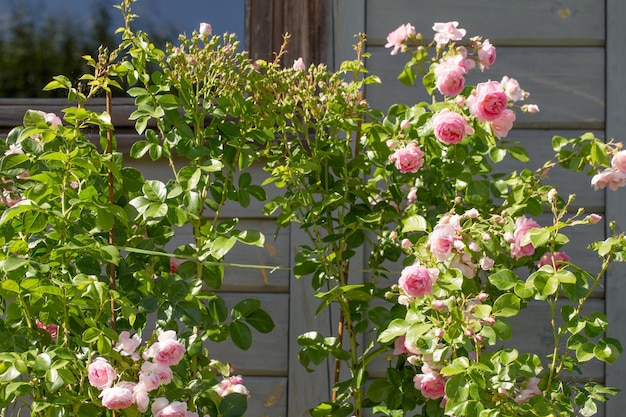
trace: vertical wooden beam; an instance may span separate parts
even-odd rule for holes
[[[623,23],[626,19],[626,0],[606,0],[606,133],[607,140],[613,138],[619,141],[626,141],[626,119],[623,115],[623,93],[626,89],[626,46],[623,33]],[[626,269],[623,264],[614,265],[608,272],[606,278],[606,312],[610,325],[607,335],[619,339],[626,346],[626,278]],[[626,408],[626,357],[621,357],[616,364],[606,366],[606,385],[619,388],[623,391],[606,403],[606,417],[616,417],[624,415]],[[619,232],[626,230],[626,190],[620,189],[616,191],[606,191],[606,220],[616,220]],[[607,234],[611,231],[607,228]]]
[[[366,33],[366,0],[333,0],[333,8],[332,17],[334,38],[332,44],[333,46],[331,60],[330,66],[337,71],[342,61],[355,59],[356,56],[353,47],[359,40],[354,36],[360,33]]]
[[[287,48],[288,53],[283,59],[283,65],[289,65],[297,58],[302,57],[306,65],[326,62],[328,31],[327,21],[328,17],[327,0],[246,0],[246,47],[250,52],[252,59],[274,60],[274,53],[279,51],[285,33],[291,33],[291,41]]]

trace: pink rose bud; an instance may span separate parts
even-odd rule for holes
[[[484,322],[486,325],[491,326],[495,325],[496,320],[495,317],[491,316],[485,319]]]
[[[489,270],[494,267],[495,262],[493,259],[487,256],[485,256],[480,259],[480,265],[481,269],[485,270],[485,271]]]
[[[591,224],[597,224],[602,218],[603,217],[597,214],[593,213],[586,217],[586,220]]]
[[[558,194],[558,193],[556,189],[552,188],[548,193],[547,197],[549,202],[552,203],[554,203]]]
[[[465,214],[468,218],[473,219],[475,219],[479,217],[479,211],[475,208],[473,208],[465,212]]]
[[[394,240],[397,239],[398,235],[399,234],[395,231],[392,231],[390,234],[390,239]]]
[[[477,299],[481,301],[481,302],[485,302],[489,297],[490,296],[486,293],[482,292],[477,295]]]
[[[404,130],[410,127],[410,122],[407,120],[405,119],[401,121],[400,127],[403,131]]]
[[[478,334],[477,333],[474,337],[474,341],[478,344],[481,344],[483,340],[483,339],[482,335]]]
[[[444,333],[443,329],[439,328],[438,328],[436,329],[435,329],[434,333],[437,338],[441,338],[444,334]]]
[[[480,250],[480,248],[478,244],[474,241],[472,241],[469,246],[469,249],[474,252],[479,252]]]
[[[444,300],[440,300],[436,299],[432,301],[431,304],[433,308],[434,309],[438,311],[443,311],[446,307],[446,303]]]
[[[510,243],[511,243],[515,242],[515,238],[514,234],[510,232],[506,232],[504,235],[504,238],[505,242]]]
[[[211,35],[212,33],[212,26],[208,23],[202,22],[204,23],[200,23],[199,30],[200,35],[204,37],[207,37]]]
[[[474,335],[474,331],[470,328],[466,328],[464,331],[464,334],[468,337],[472,337]]]
[[[406,238],[402,240],[401,244],[402,248],[406,249],[410,248],[412,244],[410,240],[407,238]]]
[[[294,70],[298,71],[302,71],[306,70],[306,66],[305,65],[302,57],[300,57],[296,60],[294,60],[293,67]]]
[[[530,114],[534,114],[539,112],[540,110],[538,105],[534,104],[526,104],[528,105],[523,105],[521,108],[522,111]]]

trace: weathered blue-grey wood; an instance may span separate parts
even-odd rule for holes
[[[606,66],[607,70],[606,125],[606,139],[615,138],[620,141],[626,141],[626,117],[624,117],[624,101],[623,94],[626,89],[626,49],[623,24],[626,18],[626,3],[622,0],[607,0]],[[620,339],[626,346],[626,269],[623,264],[616,264],[611,268],[606,277],[606,313],[611,324],[608,332],[608,336]],[[623,391],[608,402],[606,408],[608,417],[622,417],[626,408],[626,358],[622,357],[617,363],[606,367],[606,385],[619,387]],[[620,233],[626,230],[626,190],[620,189],[616,192],[607,191],[606,198],[606,219],[616,219]],[[607,226],[607,235],[611,233]]]
[[[604,44],[605,15],[604,2],[597,0],[567,0],[563,1],[547,0],[474,0],[470,1],[448,0],[369,0],[367,12],[367,31],[371,44],[384,45],[387,34],[401,24],[411,23],[427,38],[432,37],[432,22],[444,21],[460,21],[460,27],[467,29],[470,36],[479,35],[491,39],[494,44],[502,46],[507,45],[542,46],[547,45],[563,45],[576,46]]]

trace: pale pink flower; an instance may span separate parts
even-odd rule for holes
[[[139,384],[145,392],[150,392],[156,390],[160,384],[160,380],[159,376],[155,373],[151,372],[144,372],[142,364],[142,370],[139,374]],[[145,362],[144,365],[147,363],[151,362]]]
[[[452,41],[456,41],[460,40],[464,37],[466,33],[465,29],[458,28],[458,21],[452,21],[450,22],[438,22],[433,25],[432,29],[436,32],[438,32],[434,35],[434,39],[438,46],[444,45]]]
[[[479,212],[476,208],[472,208],[470,209],[464,213],[467,217],[471,219],[475,219],[479,217],[480,213]]]
[[[133,392],[133,396],[138,409],[142,413],[147,411],[149,406],[149,400],[148,391],[144,389],[144,388],[141,384],[137,384]]]
[[[393,353],[394,355],[398,355],[406,353],[408,353],[408,351],[404,345],[405,341],[405,337],[404,335],[395,339],[394,344],[394,348]]]
[[[403,173],[415,173],[422,167],[424,154],[413,141],[404,147],[395,150],[390,159],[395,163],[396,168]]]
[[[55,114],[54,113],[50,113],[40,112],[44,117],[46,122],[52,127],[54,126],[61,125],[62,123],[61,119]]]
[[[513,126],[514,121],[516,120],[516,116],[514,112],[510,109],[505,109],[496,119],[491,122],[492,131],[495,136],[500,139],[506,137]]]
[[[118,409],[122,409],[130,407],[134,403],[134,399],[132,391],[127,388],[119,386],[112,387],[108,387],[103,390],[99,396],[102,400],[102,405],[108,409],[113,410]]]
[[[19,144],[10,144],[8,149],[5,151],[5,155],[18,154],[23,154],[24,152],[22,148]]]
[[[305,65],[302,57],[297,58],[299,59],[294,60],[294,62],[292,68],[297,71],[302,71],[306,70],[306,66]]]
[[[433,308],[434,309],[438,311],[442,311],[446,309],[446,304],[445,300],[434,299],[433,301],[432,299],[431,305]]]
[[[139,360],[139,355],[135,352],[136,348],[141,344],[141,340],[138,334],[134,334],[131,338],[129,331],[122,331],[119,336],[119,339],[114,348],[114,350],[118,351],[123,356],[130,356],[134,361]]]
[[[187,404],[183,402],[177,401],[173,401],[170,404],[166,398],[160,397],[161,398],[156,398],[153,402],[151,409],[153,417],[186,417],[187,409]]]
[[[88,372],[88,378],[91,385],[100,390],[111,387],[116,377],[116,372],[114,369],[106,359],[102,357],[96,357],[89,365],[87,370]]]
[[[442,398],[445,394],[445,382],[438,372],[436,372],[426,365],[422,365],[422,374],[417,374],[413,379],[415,388],[419,390],[425,398],[434,399]]]
[[[184,346],[177,340],[176,332],[172,330],[164,331],[158,338],[158,341],[150,346],[144,353],[144,359],[154,358],[154,362],[167,366],[174,366],[182,359],[186,350]]]
[[[212,27],[209,23],[203,22],[199,24],[199,34],[203,37],[207,37],[211,35],[212,33]]]
[[[471,114],[475,116],[480,122],[492,122],[502,115],[507,108],[507,96],[502,89],[501,85],[496,81],[489,81],[477,84],[476,88],[467,99],[467,103]]]
[[[538,105],[534,104],[527,104],[522,106],[521,105],[521,110],[527,113],[532,114],[538,113],[540,110]]]
[[[462,141],[466,136],[474,133],[474,129],[469,125],[463,116],[446,108],[445,108],[433,115],[431,119],[435,136],[438,140],[447,145],[456,144]]]
[[[539,389],[538,384],[540,380],[536,376],[528,380],[525,387],[519,390],[517,395],[514,400],[519,404],[524,403],[531,399],[533,397],[537,395],[541,395],[542,391]]]
[[[563,252],[557,251],[553,253],[545,253],[540,259],[538,263],[538,267],[540,268],[545,265],[550,265],[556,270],[560,269],[563,265],[563,262],[570,262],[571,260],[569,256]]]
[[[247,389],[243,384],[243,378],[239,375],[235,375],[224,379],[217,385],[213,387],[216,393],[221,397],[227,396],[232,393],[237,393],[249,396],[249,393]]]
[[[434,254],[438,261],[442,262],[448,259],[452,254],[454,245],[456,229],[454,225],[440,223],[434,227],[433,231],[430,233],[428,238],[430,251]]]
[[[400,127],[403,131],[404,130],[410,127],[410,123],[409,120],[405,119],[401,121]]]
[[[463,275],[468,278],[475,278],[478,267],[471,261],[471,257],[466,253],[461,254],[459,253],[453,257],[450,263],[450,267],[460,270]]]
[[[504,75],[500,83],[504,92],[509,99],[514,102],[527,98],[529,94],[521,88],[519,82],[515,79]]]
[[[626,150],[623,150],[618,152],[612,157],[611,164],[612,168],[623,173],[626,173]]]
[[[491,258],[487,256],[483,256],[480,260],[479,263],[482,270],[488,270],[492,269],[495,263],[495,261]]]
[[[414,203],[417,199],[417,189],[414,187],[412,187],[409,191],[407,195],[407,204],[411,204]]]
[[[395,31],[389,33],[386,39],[387,41],[385,48],[389,48],[393,47],[390,55],[396,55],[400,49],[403,53],[406,49],[406,41],[411,37],[415,35],[416,33],[415,27],[408,23],[404,25],[400,25]]]
[[[626,172],[623,172],[612,169],[606,169],[598,174],[594,175],[591,181],[591,185],[593,186],[594,190],[603,189],[608,186],[611,190],[615,191],[620,187],[626,186]]]
[[[142,374],[149,375],[153,375],[157,378],[159,383],[164,385],[168,384],[172,381],[173,377],[173,372],[170,367],[159,363],[154,363],[147,361],[142,364],[141,369],[140,378]]]
[[[531,229],[541,227],[538,223],[531,219],[526,218],[525,216],[521,216],[516,220],[514,233],[515,241],[510,245],[511,253],[514,259],[519,259],[525,256],[529,256],[533,254],[535,250],[534,246],[530,243],[523,245],[521,244],[522,240],[528,231]]]
[[[481,70],[488,69],[495,62],[496,56],[496,48],[492,45],[488,39],[487,39],[481,43],[479,48],[477,52],[478,56],[479,64]]]
[[[432,293],[433,285],[437,279],[439,272],[436,268],[427,268],[418,264],[415,264],[404,268],[399,279],[398,283],[404,294],[412,298],[421,297]]]

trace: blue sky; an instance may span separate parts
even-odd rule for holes
[[[148,27],[171,33],[175,36],[179,33],[189,33],[198,28],[200,22],[207,22],[211,24],[215,33],[234,32],[242,42],[244,38],[244,0],[138,0],[133,6],[134,12],[139,15],[138,23],[146,23]],[[99,3],[112,8],[111,16],[117,18],[122,15],[112,5],[121,3],[121,0],[0,0],[0,25],[5,24],[10,12],[20,5],[28,4],[33,12],[43,19],[51,14],[58,14],[70,22],[74,22],[78,25],[88,25],[98,17],[90,14]],[[114,23],[117,28],[121,23],[121,18]]]

